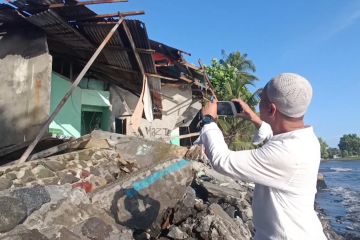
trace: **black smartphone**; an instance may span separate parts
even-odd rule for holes
[[[243,110],[241,106],[238,102],[228,101],[218,101],[217,104],[217,114],[218,116],[229,117],[233,117],[242,112]]]

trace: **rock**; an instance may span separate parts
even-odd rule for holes
[[[38,229],[30,229],[32,230],[24,229],[26,230],[16,231],[13,233],[5,235],[5,237],[3,238],[0,239],[2,240],[49,240],[46,236],[39,232]]]
[[[17,225],[25,220],[27,216],[27,209],[25,204],[21,201],[15,198],[6,196],[2,196],[4,197],[0,197],[0,228],[0,232],[5,232],[9,231],[17,226]]]
[[[174,209],[173,220],[171,221],[175,224],[179,224],[180,223],[190,216],[192,216],[196,214],[196,210],[192,207],[186,207],[183,202],[180,202]]]
[[[67,228],[63,227],[64,228],[61,228],[57,237],[55,240],[81,240],[81,238],[80,237],[69,230]]]
[[[167,235],[167,236],[172,238],[175,239],[187,239],[189,236],[179,228],[178,227],[173,225],[173,226],[170,227],[169,232]]]
[[[58,173],[59,178],[60,176],[59,184],[64,185],[62,184],[71,183],[69,184],[73,183],[78,182],[80,179],[76,177],[71,173],[69,172],[65,173],[61,172],[62,173]]]
[[[2,191],[11,187],[12,185],[12,181],[6,178],[2,178],[4,177],[0,178],[0,191]]]
[[[25,188],[14,190],[11,194],[18,199],[22,201],[25,205],[27,209],[27,215],[29,215],[34,211],[40,209],[41,206],[45,203],[50,202],[51,199],[49,194],[43,186],[34,186],[36,187],[29,188]]]
[[[103,178],[98,176],[91,176],[89,180],[89,182],[90,182],[92,186],[92,190],[93,190],[106,185],[108,181]]]
[[[58,185],[58,184],[60,180],[57,176],[56,177],[48,178],[41,179],[41,180],[44,186],[45,185]]]
[[[229,216],[218,204],[211,204],[209,207],[210,212],[215,216],[215,218],[212,224],[212,227],[216,229],[219,235],[220,240],[224,238],[229,239],[250,239],[251,235],[249,231],[243,231],[247,229],[243,228],[240,228],[238,224],[231,218]]]
[[[109,225],[108,225],[102,220],[96,217],[92,217],[87,220],[86,221],[82,227],[81,232],[82,230],[82,234],[90,239],[102,240],[108,238],[110,235],[111,230],[112,232],[112,227]]]
[[[67,185],[55,186],[45,186],[46,191],[49,193],[51,199],[51,203],[56,203],[61,200],[66,198],[72,190],[72,188],[70,184],[65,184]]]
[[[92,166],[90,168],[90,173],[96,176],[100,176],[101,175],[100,171],[96,168]]]
[[[17,175],[17,177],[20,181],[20,183],[25,184],[32,181],[36,180],[36,179],[35,175],[30,171],[32,170],[25,168],[23,168],[19,170],[16,175]]]
[[[195,204],[196,193],[194,189],[189,186],[186,189],[186,191],[184,197],[182,201],[185,206],[189,208],[193,208]]]
[[[110,146],[107,140],[105,139],[99,139],[91,138],[86,144],[84,148],[91,149],[91,148],[98,149],[106,149],[110,148]]]
[[[79,182],[72,185],[73,188],[79,188],[84,189],[86,193],[88,193],[92,191],[93,189],[91,188],[93,188],[92,184],[87,181],[83,182]]]
[[[85,161],[81,160],[79,160],[78,163],[81,167],[81,168],[85,168],[88,167],[87,163]]]
[[[7,172],[9,173],[5,173],[7,174],[5,175],[7,179],[12,180],[18,179],[17,178],[16,174],[12,172]]]
[[[203,203],[202,199],[196,199],[196,201],[194,205],[194,207],[196,210],[200,212],[201,211],[203,211],[206,207],[207,206]]]
[[[83,151],[79,151],[78,154],[80,160],[84,160],[87,161],[91,158],[94,153],[93,150],[89,149],[87,149]]]
[[[46,167],[46,168],[50,169],[50,170],[55,172],[63,170],[65,168],[65,164],[61,161],[51,160],[45,160],[47,161],[43,161],[40,163]]]
[[[237,189],[229,188],[224,186],[220,186],[216,184],[209,182],[201,182],[201,184],[208,192],[208,198],[215,198],[226,197],[230,196],[241,199],[244,197],[246,191],[240,191]]]
[[[327,184],[326,186],[324,175],[322,173],[318,173],[317,180],[317,189],[318,191],[323,189],[327,188]]]
[[[86,170],[82,170],[80,174],[80,178],[84,179],[90,176],[90,172]]]
[[[211,224],[214,219],[214,216],[212,215],[207,215],[203,217],[202,217],[199,222],[199,223],[196,228],[196,231],[200,233],[204,232],[208,232],[210,229]]]
[[[47,178],[55,176],[54,172],[53,172],[47,168],[46,169],[43,165],[39,165],[37,166],[31,171],[35,174],[36,178]]]

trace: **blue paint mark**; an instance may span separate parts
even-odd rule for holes
[[[134,183],[132,188],[127,190],[126,193],[127,197],[132,198],[140,191],[144,189],[149,187],[162,178],[172,173],[179,171],[188,165],[190,162],[187,160],[182,159],[178,162],[171,165],[155,173],[144,179]]]

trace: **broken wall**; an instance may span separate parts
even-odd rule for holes
[[[164,84],[161,89],[162,107],[163,105],[162,114],[162,119],[154,119],[151,123],[142,117],[141,121],[140,128],[145,137],[149,139],[160,139],[158,138],[169,140],[173,136],[179,136],[178,122],[182,123],[185,118],[183,115],[191,106],[197,106],[200,110],[201,104],[198,100],[198,104],[194,105],[194,101],[192,97],[192,90],[190,85],[174,86]],[[112,110],[111,121],[112,131],[115,131],[115,118],[125,118],[131,116],[132,112],[135,108],[138,98],[138,97],[128,91],[115,86],[110,87]],[[126,124],[130,124],[128,120]],[[193,117],[197,114],[195,113]]]
[[[48,51],[46,35],[40,30],[27,27],[26,29],[18,28],[9,30],[6,35],[0,37],[0,80],[1,84],[0,93],[0,122],[1,126],[0,131],[1,138],[0,147],[16,144],[33,139],[36,135],[41,127],[48,117],[50,106],[50,97],[52,58]]]
[[[153,139],[161,138],[162,139],[170,140],[170,137],[179,135],[179,131],[177,127],[177,124],[186,110],[194,103],[192,96],[192,92],[191,85],[184,85],[180,87],[178,86],[164,85],[161,92],[162,94],[162,119],[156,119],[150,123],[143,118],[141,124],[141,129],[146,138]]]

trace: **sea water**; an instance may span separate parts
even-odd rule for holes
[[[320,165],[320,172],[324,175],[327,188],[318,192],[316,197],[316,201],[321,209],[322,209],[329,219],[332,226],[336,232],[342,235],[347,239],[360,239],[360,161],[356,160],[329,160],[327,161],[322,161]]]

